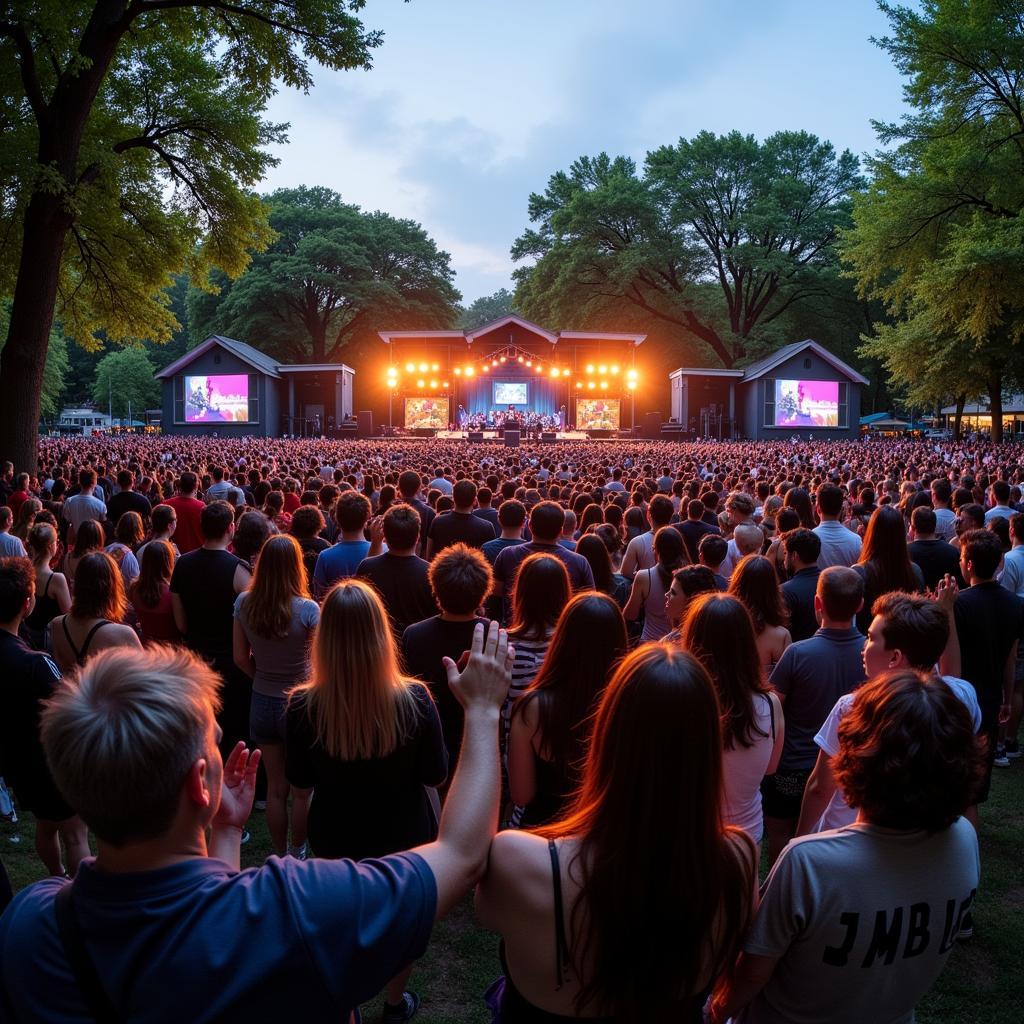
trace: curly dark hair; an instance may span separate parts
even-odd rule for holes
[[[972,802],[982,771],[982,751],[966,706],[940,678],[915,671],[906,670],[880,675],[858,689],[853,705],[839,726],[839,750],[832,762],[833,773],[850,806],[858,808],[872,824],[901,829],[921,828],[934,833],[950,826]]]

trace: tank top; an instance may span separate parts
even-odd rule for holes
[[[67,625],[67,616],[63,616],[61,623],[65,638],[75,657],[76,662],[79,666],[83,666],[88,656],[89,649],[94,638],[98,631],[106,625],[111,624],[109,620],[101,619],[91,627],[80,647],[74,643]]]
[[[671,624],[668,618],[665,607],[665,600],[666,588],[656,567],[645,569],[648,579],[648,593],[644,606],[644,625],[640,638],[641,642],[661,640],[671,629]]]
[[[60,614],[60,608],[55,598],[49,596],[48,592],[55,574],[51,572],[44,586],[42,593],[37,595],[32,613],[26,617],[23,624],[28,641],[34,649],[42,650],[45,637],[46,628],[52,620]]]
[[[754,694],[754,730],[751,736],[752,746],[744,747],[738,743],[731,749],[723,750],[723,783],[721,807],[723,822],[743,829],[754,842],[760,842],[763,834],[763,813],[760,787],[774,747],[775,733],[774,707],[766,693]]]

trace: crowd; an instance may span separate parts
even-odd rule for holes
[[[1016,447],[952,442],[705,443],[585,442],[514,448],[452,442],[131,438],[43,441],[34,473],[6,463],[0,472],[0,768],[18,808],[36,816],[36,849],[50,877],[16,895],[0,919],[0,1005],[5,1020],[228,1020],[276,1015],[359,1021],[359,1005],[384,991],[384,1021],[409,1020],[420,1006],[407,981],[438,920],[475,887],[478,919],[501,937],[499,978],[483,995],[495,1021],[909,1021],[957,942],[971,939],[981,863],[976,832],[994,772],[1015,765],[1024,690],[1024,509]],[[262,867],[238,870],[253,808],[264,812],[275,853]]]

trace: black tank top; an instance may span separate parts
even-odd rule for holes
[[[35,633],[41,633],[49,623],[60,614],[60,609],[56,600],[47,594],[55,574],[51,572],[41,594],[37,594],[34,608],[31,614],[23,622]]]

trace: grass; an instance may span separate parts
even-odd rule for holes
[[[991,797],[983,812],[981,839],[983,879],[975,910],[976,936],[972,943],[956,946],[939,982],[918,1008],[918,1024],[1020,1024],[1019,981],[1024,975],[1024,761],[1008,769],[997,769]],[[436,930],[426,956],[417,965],[410,984],[424,999],[418,1019],[423,1024],[483,1024],[489,1019],[480,995],[499,973],[496,938],[476,925],[471,900],[467,898]],[[42,867],[33,850],[33,821],[27,816],[14,825],[0,822],[0,854],[16,890],[42,877]],[[250,824],[254,839],[242,849],[243,866],[259,865],[271,848],[262,814],[254,814]],[[376,1020],[377,1003],[368,1008],[365,1019]]]

